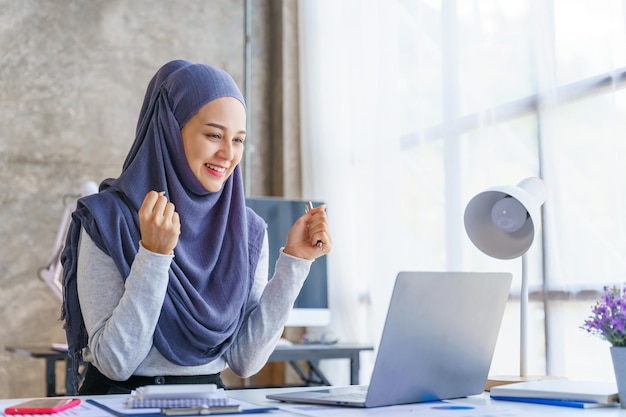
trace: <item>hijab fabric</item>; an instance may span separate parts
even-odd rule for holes
[[[154,345],[163,356],[173,363],[185,366],[206,364],[223,355],[232,343],[242,323],[261,248],[266,225],[260,217],[246,207],[241,173],[238,165],[219,192],[209,192],[202,186],[189,167],[184,152],[180,130],[206,103],[221,97],[234,97],[246,105],[239,89],[229,74],[215,67],[178,60],[166,64],[155,74],[148,87],[137,126],[136,137],[118,178],[102,181],[99,193],[80,199],[73,214],[62,258],[64,273],[64,300],[62,317],[65,321],[69,352],[75,359],[80,359],[88,340],[78,299],[76,276],[79,235],[82,227],[102,251],[111,257],[124,280],[128,277],[141,237],[139,229],[138,211],[146,194],[151,190],[162,191],[175,206],[181,220],[181,232],[169,273],[168,288],[154,335]]]

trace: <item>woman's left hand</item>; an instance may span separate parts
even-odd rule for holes
[[[328,221],[325,210],[326,206],[321,205],[310,210],[298,219],[297,219],[288,234],[286,243],[283,251],[287,254],[301,258],[311,260],[315,259],[330,252],[332,247],[332,241],[329,229]]]

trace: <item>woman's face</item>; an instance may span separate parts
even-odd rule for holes
[[[246,134],[246,115],[244,105],[238,100],[231,97],[222,97],[205,104],[182,128],[181,133],[185,155],[191,170],[207,191],[218,192],[242,159]]]

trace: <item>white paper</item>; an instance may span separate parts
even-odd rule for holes
[[[521,414],[505,407],[499,407],[492,405],[488,406],[465,403],[444,401],[420,403],[385,407],[367,408],[360,408],[319,405],[288,404],[280,403],[280,409],[298,415],[312,417],[345,417],[368,416],[376,416],[387,417],[391,415],[402,417],[514,417],[528,414]]]

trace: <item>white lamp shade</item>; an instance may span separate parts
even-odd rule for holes
[[[96,182],[92,181],[87,181],[82,184],[80,189],[80,193],[82,197],[91,195],[97,193],[98,193],[98,185]]]
[[[514,259],[524,254],[530,247],[533,241],[536,222],[540,220],[540,208],[546,199],[546,188],[544,183],[540,178],[533,177],[522,180],[517,186],[499,186],[488,189],[480,193],[470,200],[466,208],[464,217],[465,229],[470,239],[477,248],[489,256],[500,259]],[[526,220],[519,230],[508,232],[497,226],[492,219],[492,211],[495,204],[508,197],[515,199],[527,212]]]

